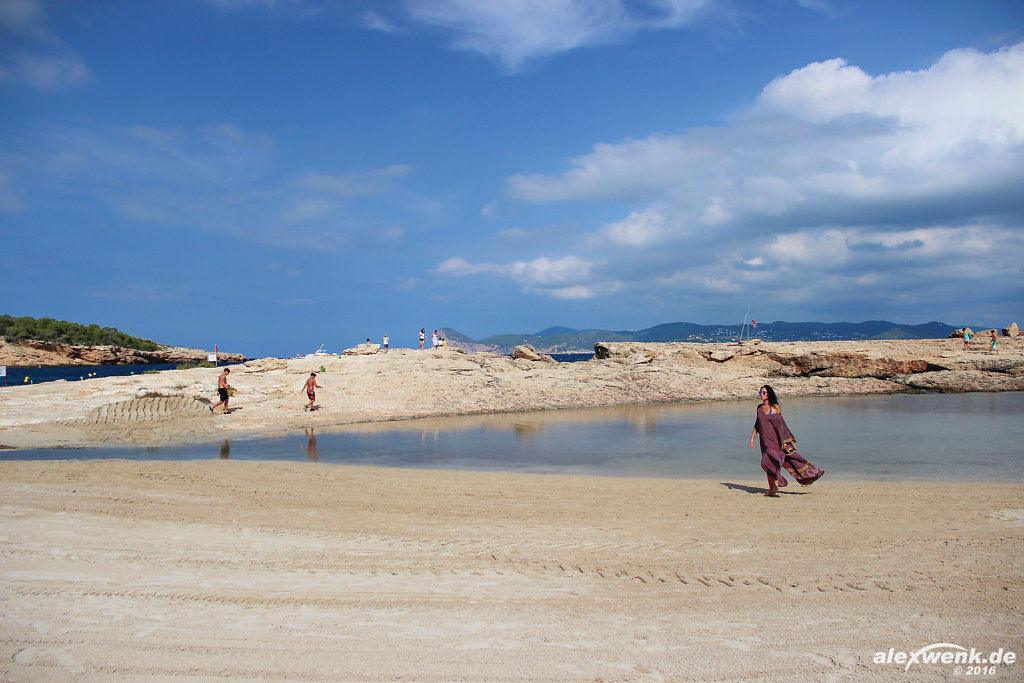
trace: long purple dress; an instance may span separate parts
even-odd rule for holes
[[[762,408],[762,404],[758,404],[756,411],[755,429],[759,435],[762,455],[761,466],[766,473],[776,478],[779,488],[789,485],[781,470],[788,470],[802,486],[810,485],[824,474],[825,470],[815,467],[794,450],[796,440],[780,413],[765,414]]]

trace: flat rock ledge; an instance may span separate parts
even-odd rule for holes
[[[699,365],[700,359],[725,366],[744,367],[762,372],[766,380],[773,377],[800,378],[824,377],[857,379],[868,378],[886,380],[917,389],[944,392],[997,391],[1024,391],[1024,355],[1017,338],[1005,338],[1006,353],[990,354],[982,340],[972,350],[962,351],[962,342],[951,343],[945,340],[763,343],[758,341],[728,344],[703,344],[681,343],[646,344],[628,342],[595,344],[595,358],[625,364],[681,364]]]

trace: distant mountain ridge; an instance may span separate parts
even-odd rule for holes
[[[687,322],[664,323],[638,331],[618,331],[593,329],[579,330],[562,326],[554,326],[533,334],[501,334],[476,341],[448,327],[443,330],[450,344],[475,351],[492,351],[498,353],[509,353],[516,345],[528,344],[545,353],[593,352],[594,342],[722,342],[738,340],[742,330],[744,338],[759,338],[766,341],[830,341],[872,339],[930,339],[947,337],[957,328],[937,321],[916,325],[899,324],[888,321],[838,322],[831,323],[774,321],[769,323],[759,322],[756,329],[749,323],[744,331],[742,325],[705,325]]]

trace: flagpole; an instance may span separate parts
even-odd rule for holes
[[[745,332],[747,318],[749,314],[749,309],[750,307],[748,303],[745,314],[738,341],[739,344],[743,344],[742,343],[743,336]]]

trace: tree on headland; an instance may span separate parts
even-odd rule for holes
[[[112,327],[101,327],[95,324],[85,325],[49,318],[15,317],[0,314],[0,336],[8,342],[16,342],[26,340],[33,340],[72,345],[95,346],[108,345],[147,351],[159,350],[160,345],[152,341],[128,335]]]

